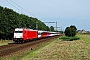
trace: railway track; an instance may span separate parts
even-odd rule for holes
[[[0,57],[10,56],[10,54],[13,54],[18,51],[21,52],[21,51],[27,49],[28,47],[30,51],[31,50],[44,43],[45,42],[47,42],[53,40],[55,38],[60,37],[58,36],[54,36],[56,37],[52,37],[38,40],[29,42],[28,43],[18,44],[13,43],[6,46],[1,46],[0,49]]]

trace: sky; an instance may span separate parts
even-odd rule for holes
[[[57,22],[57,27],[59,27],[58,30],[61,30],[61,28],[62,26],[62,30],[66,30],[65,29],[65,28],[70,26],[72,25],[76,26],[78,30],[82,30],[83,29],[87,31],[90,31],[90,26],[89,28],[90,24],[90,0],[0,0],[0,6],[6,7],[12,9],[17,12],[21,14],[24,14],[29,16],[32,17],[36,18],[42,21],[43,22]],[[56,24],[54,23],[44,23],[48,26],[52,26],[56,27]]]

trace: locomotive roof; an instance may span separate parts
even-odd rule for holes
[[[24,28],[15,28],[15,30],[23,30],[24,29],[28,30],[32,30],[34,29]],[[36,31],[38,30],[33,30]]]
[[[15,31],[22,31],[24,29],[20,28],[15,28]]]

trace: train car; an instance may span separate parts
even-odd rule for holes
[[[45,31],[38,31],[39,35],[38,34],[38,38],[50,37],[57,36],[61,34],[59,32],[55,32]]]
[[[38,33],[38,38],[44,38],[49,36],[49,32],[47,31],[43,31],[39,30]]]
[[[38,38],[38,31],[36,30],[23,28],[15,28],[13,41],[21,43],[25,41],[34,39]]]

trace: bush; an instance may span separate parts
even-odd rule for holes
[[[79,40],[81,38],[77,37],[72,37],[64,36],[60,38],[58,38],[64,41],[68,41]]]

